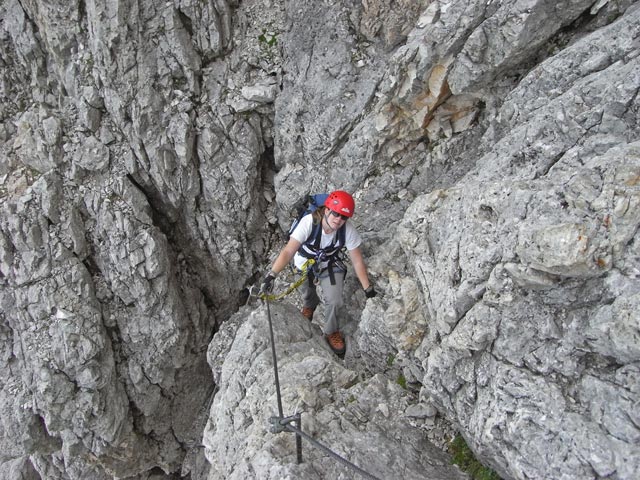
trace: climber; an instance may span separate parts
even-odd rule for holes
[[[307,259],[313,258],[316,262],[307,272],[308,278],[302,285],[303,307],[300,313],[310,321],[320,301],[316,288],[317,283],[323,289],[325,309],[323,332],[326,340],[332,350],[338,355],[343,355],[345,351],[345,340],[339,329],[338,310],[342,305],[342,300],[346,267],[340,259],[340,251],[346,247],[357,277],[368,299],[374,297],[378,294],[369,279],[367,269],[360,248],[362,239],[352,224],[346,221],[354,214],[355,201],[348,192],[338,190],[329,194],[323,206],[302,218],[291,234],[288,242],[279,254],[268,273],[264,277],[260,292],[270,292],[273,288],[273,281],[293,258],[295,266],[301,270]]]

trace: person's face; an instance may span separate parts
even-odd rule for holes
[[[349,218],[332,210],[328,210],[329,213],[325,217],[328,224],[332,229],[340,228],[347,220]]]

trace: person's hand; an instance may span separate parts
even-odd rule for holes
[[[370,285],[369,287],[364,290],[366,298],[372,298],[376,296],[377,294],[377,293],[373,285]]]
[[[273,283],[275,279],[275,275],[273,274],[270,270],[264,278],[262,282],[259,294],[267,294],[272,292],[273,290]]]

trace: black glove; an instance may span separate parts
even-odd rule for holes
[[[262,282],[259,294],[267,294],[273,291],[273,283],[275,279],[275,275],[270,270],[264,278]]]
[[[377,294],[377,293],[373,285],[371,285],[366,289],[364,290],[366,298],[372,298],[376,296]]]

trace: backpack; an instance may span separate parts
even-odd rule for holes
[[[328,193],[319,193],[321,194],[308,195],[306,199],[299,203],[297,207],[296,206],[297,215],[289,229],[287,235],[287,239],[288,239],[303,217],[314,212],[318,208],[325,205],[324,204],[326,200],[329,195]]]

